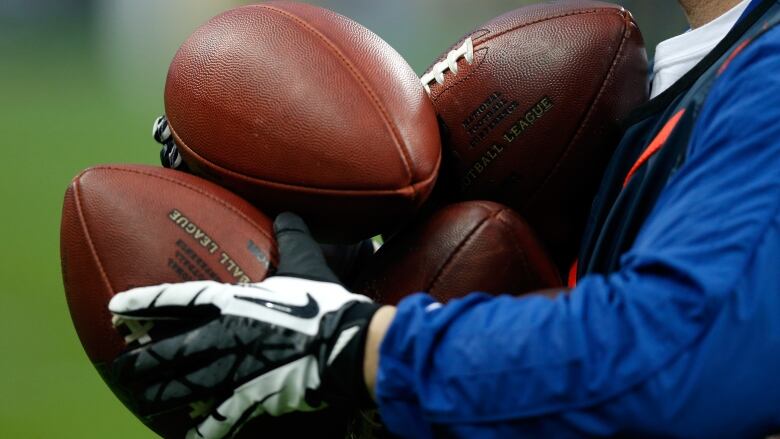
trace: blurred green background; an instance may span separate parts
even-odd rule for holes
[[[179,44],[204,20],[241,2],[221,0],[0,0],[0,144],[2,148],[0,180],[0,238],[3,245],[0,282],[0,438],[137,438],[154,437],[117,402],[87,360],[71,324],[64,297],[59,266],[59,224],[62,197],[70,179],[86,166],[109,162],[157,163],[157,146],[150,137],[152,120],[163,112],[162,93],[167,66]],[[489,0],[324,0],[313,2],[345,14],[378,33],[405,56],[418,73],[465,32],[500,13],[530,2]],[[674,0],[623,1],[636,15],[651,49],[662,39],[685,30],[685,22]]]

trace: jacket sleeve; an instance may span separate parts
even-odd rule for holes
[[[746,48],[716,82],[694,128],[687,161],[670,180],[630,250],[622,257],[620,270],[608,276],[591,275],[582,279],[575,290],[558,298],[473,295],[441,306],[422,293],[403,300],[381,347],[377,391],[380,411],[390,430],[406,437],[455,436],[490,437],[496,432],[532,423],[551,435],[572,426],[556,425],[562,413],[585,408],[596,414],[602,403],[643,383],[683,353],[693,350],[724,308],[749,263],[753,264],[754,249],[778,214],[780,200],[780,34],[776,30]],[[573,421],[579,434],[602,434],[610,428],[586,418]]]

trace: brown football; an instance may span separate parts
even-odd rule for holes
[[[560,275],[531,229],[521,217],[506,206],[486,201],[473,201],[454,204],[440,209],[429,217],[416,222],[408,229],[399,233],[383,245],[362,271],[358,280],[353,286],[354,291],[368,296],[381,303],[394,304],[413,292],[427,292],[442,302],[474,292],[521,294],[561,286]]]
[[[278,256],[270,219],[234,194],[201,178],[166,169],[137,165],[107,165],[87,169],[75,178],[66,192],[61,222],[61,257],[64,286],[72,320],[85,351],[100,373],[125,347],[124,341],[113,325],[106,305],[114,294],[135,287],[195,280],[213,280],[230,283],[258,282],[264,279],[277,263]],[[144,420],[158,433],[167,435],[191,421],[186,411],[155,420]]]
[[[435,112],[417,76],[403,58],[378,36],[348,18],[316,6],[290,2],[270,2],[231,9],[207,22],[185,41],[171,63],[165,89],[165,109],[173,137],[190,169],[234,191],[271,214],[286,209],[302,215],[319,239],[329,241],[354,241],[376,234],[411,216],[428,196],[436,180],[441,158],[441,146]]]
[[[430,68],[423,78],[442,124],[445,167],[449,184],[462,197],[468,199],[489,199],[505,203],[522,213],[549,249],[554,260],[563,267],[571,262],[580,237],[586,214],[608,159],[619,140],[621,122],[629,112],[647,99],[647,60],[642,37],[631,14],[620,6],[588,0],[529,5],[498,17],[470,32]]]

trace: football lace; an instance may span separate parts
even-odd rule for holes
[[[168,168],[186,171],[186,166],[183,162],[177,146],[173,138],[166,116],[160,116],[153,122],[152,134],[154,138],[162,147],[160,154],[161,163],[166,168]]]
[[[421,77],[421,81],[427,93],[431,94],[429,85],[435,80],[438,84],[444,84],[444,74],[448,69],[456,76],[458,72],[458,67],[457,63],[460,58],[464,58],[469,65],[473,63],[474,57],[473,43],[471,37],[467,37],[461,46],[449,52],[445,59],[435,64],[430,71]]]

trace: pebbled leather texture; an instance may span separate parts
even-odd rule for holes
[[[62,214],[60,250],[63,278],[67,301],[75,328],[87,354],[94,363],[100,364],[112,361],[126,345],[112,325],[107,305],[112,295],[130,288],[191,280],[216,280],[229,283],[260,282],[279,263],[271,220],[234,194],[200,178],[177,171],[140,165],[104,165],[87,169],[75,178],[66,192]]]
[[[303,3],[271,2],[236,8],[219,15],[198,29],[181,47],[170,66],[165,91],[166,114],[183,158],[193,171],[239,193],[265,211],[290,210],[302,215],[320,240],[353,241],[371,236],[413,213],[429,195],[437,177],[442,152],[435,112],[413,70],[397,52],[371,31],[334,12]]]
[[[407,295],[417,292],[426,292],[443,302],[478,290],[495,294],[521,294],[562,285],[560,275],[542,245],[526,222],[508,207],[493,202],[481,201],[469,201],[446,206],[401,232],[384,245],[366,265],[353,287],[354,292],[366,295],[381,303],[396,304]]]
[[[430,83],[431,98],[444,127],[443,136],[445,168],[452,185],[459,189],[461,198],[494,200],[510,205],[526,218],[549,248],[553,258],[562,267],[572,263],[589,206],[609,157],[619,141],[621,120],[647,99],[647,59],[641,34],[631,14],[620,6],[588,0],[529,5],[507,13],[475,29],[452,47],[458,47],[467,36],[473,38],[474,60],[470,65],[463,57],[458,62],[458,72],[444,71],[444,84]]]

